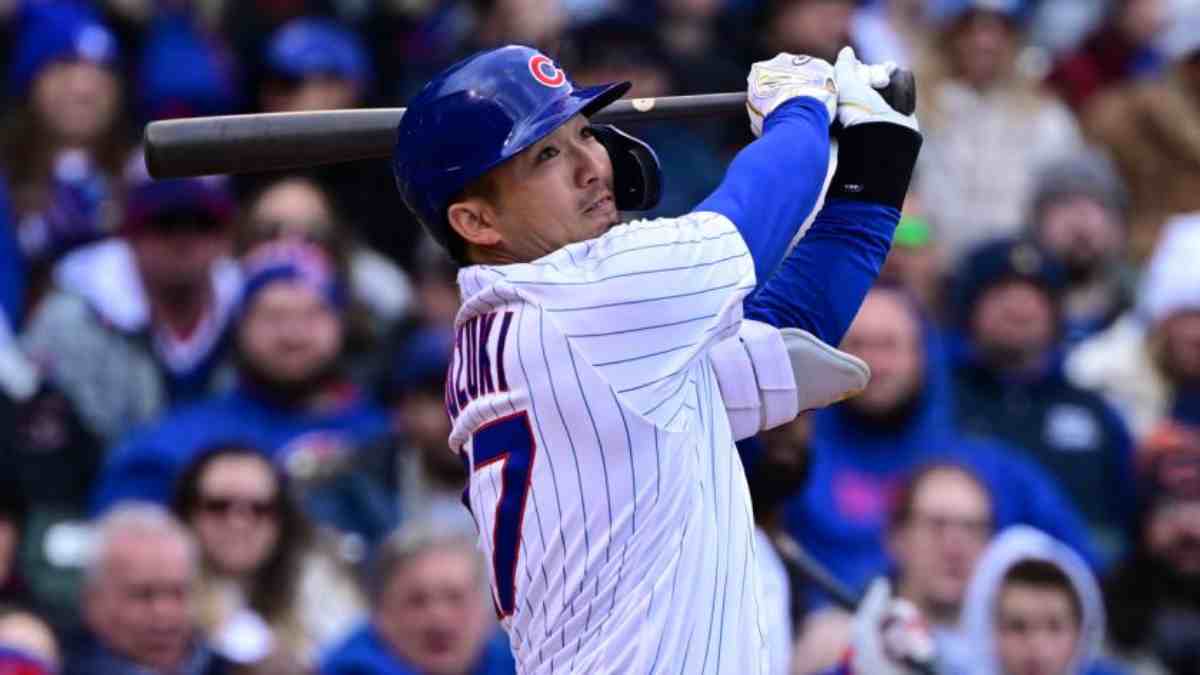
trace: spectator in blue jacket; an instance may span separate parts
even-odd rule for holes
[[[812,462],[806,489],[791,498],[785,507],[786,526],[794,537],[846,584],[860,588],[888,566],[882,539],[888,508],[905,474],[937,458],[959,461],[974,470],[996,498],[993,517],[998,527],[1020,522],[1035,524],[1085,552],[1090,551],[1081,519],[1051,479],[1019,451],[998,443],[964,437],[955,428],[945,370],[932,329],[923,322],[910,298],[896,289],[878,286],[868,294],[841,347],[865,360],[872,369],[872,380],[863,393],[847,402],[813,413]]]
[[[492,617],[485,562],[475,546],[472,533],[434,519],[417,519],[409,522],[386,540],[378,554],[369,583],[373,607],[371,620],[330,653],[319,670],[320,675],[510,675],[516,671],[509,644]]]
[[[234,391],[178,410],[150,428],[135,433],[110,453],[93,498],[93,508],[101,511],[120,499],[135,498],[165,502],[178,473],[203,449],[230,441],[264,449],[299,482],[306,495],[305,507],[317,520],[372,540],[392,526],[393,504],[362,475],[350,490],[343,482],[332,494],[320,489],[354,459],[356,450],[387,435],[388,415],[350,382],[341,363],[344,329],[344,290],[328,256],[312,243],[287,239],[270,242],[251,251],[244,260],[245,283],[242,302],[235,319],[235,355],[240,383]]]
[[[982,245],[968,256],[958,275],[956,293],[957,320],[962,339],[956,346],[953,372],[957,420],[966,432],[1014,444],[1042,465],[1056,479],[1086,519],[1092,540],[1104,560],[1112,561],[1125,550],[1137,503],[1133,493],[1132,440],[1125,424],[1099,394],[1075,386],[1063,375],[1060,345],[1064,331],[1062,298],[1065,276],[1060,265],[1033,243],[1014,240],[998,240]]]

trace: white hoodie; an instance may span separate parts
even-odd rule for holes
[[[1081,557],[1065,544],[1031,527],[1020,525],[1005,529],[991,543],[978,563],[968,587],[962,616],[963,630],[975,655],[970,671],[971,675],[1002,675],[994,639],[994,620],[997,597],[1001,582],[1009,570],[1021,561],[1035,560],[1053,563],[1066,573],[1081,601],[1082,617],[1080,637],[1068,671],[1069,675],[1081,675],[1100,654],[1104,632],[1105,618],[1100,590],[1092,573]]]

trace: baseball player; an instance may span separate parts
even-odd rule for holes
[[[619,223],[619,213],[653,207],[662,177],[652,149],[613,127],[591,125],[587,118],[628,91],[628,82],[579,89],[552,59],[528,47],[509,46],[477,54],[440,73],[413,99],[398,129],[393,166],[401,196],[429,231],[462,266],[455,352],[446,380],[446,407],[454,425],[449,442],[470,473],[463,499],[475,519],[490,568],[493,599],[522,673],[765,673],[767,632],[760,611],[753,518],[746,480],[733,442],[865,387],[868,372],[861,362],[835,349],[886,255],[920,142],[915,120],[893,111],[874,89],[887,84],[890,68],[863,65],[846,49],[836,64],[785,54],[752,66],[747,108],[756,139],[735,157],[721,186],[691,213],[679,218]],[[835,153],[828,130],[835,119],[844,127]]]

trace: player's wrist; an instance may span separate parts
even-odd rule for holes
[[[875,203],[899,209],[903,204],[923,139],[919,132],[909,127],[885,122],[870,122],[843,129],[838,137],[838,165],[828,191],[828,197]]]

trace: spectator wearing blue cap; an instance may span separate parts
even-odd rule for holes
[[[925,140],[914,181],[923,204],[952,263],[956,263],[977,244],[992,238],[1018,235],[1023,223],[1024,209],[1035,186],[1034,173],[1039,166],[1081,148],[1081,134],[1069,109],[1043,90],[1038,79],[1022,71],[1019,57],[1024,45],[1021,3],[1017,0],[970,0],[959,3],[944,17],[929,52],[918,61],[919,111]]]
[[[117,67],[118,51],[114,34],[83,4],[59,0],[25,4],[16,20],[15,45],[8,73],[8,94],[21,103],[13,110],[0,139],[0,162],[10,184],[18,239],[31,268],[30,296],[36,297],[45,286],[50,262],[73,247],[104,236],[112,230],[118,220],[113,177],[118,175],[128,147],[117,124],[122,94]]]
[[[332,20],[313,18],[297,18],[277,29],[268,43],[265,55],[267,77],[260,94],[261,108],[267,112],[334,109],[356,107],[365,97],[372,80],[370,62],[365,48],[356,33]]]
[[[238,104],[237,74],[232,54],[219,37],[206,31],[194,13],[185,11],[164,11],[150,23],[141,52],[136,91],[139,116],[145,120],[228,114],[235,112]]]
[[[239,293],[240,272],[228,254],[231,249],[233,202],[220,179],[210,178],[149,182],[131,187],[120,236],[75,251],[57,266],[54,291],[31,318],[23,339],[26,348],[48,377],[77,406],[89,430],[108,443],[114,442],[135,426],[152,421],[171,405],[199,398],[221,387],[227,331]]]
[[[1061,293],[1066,279],[1059,265],[1032,242],[999,240],[983,244],[964,260],[956,282],[958,327],[962,334],[954,356],[954,384],[957,418],[965,432],[1006,441],[1031,453],[1057,480],[1087,521],[1093,543],[1107,562],[1124,552],[1135,505],[1132,489],[1132,441],[1124,421],[1099,395],[1073,385],[1063,374],[1059,349],[1062,327]]]

